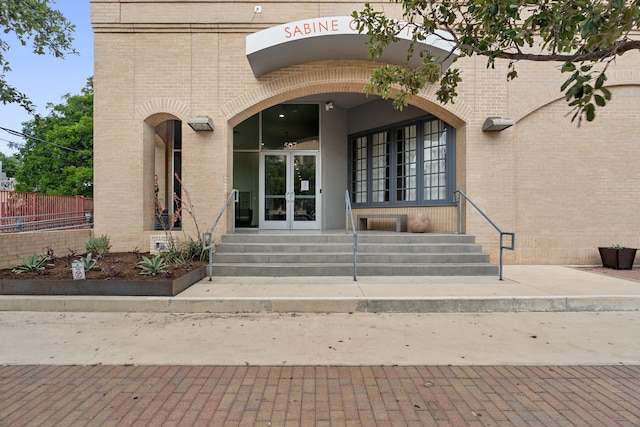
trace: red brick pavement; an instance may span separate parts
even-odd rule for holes
[[[303,366],[32,366],[2,366],[0,370],[0,425],[5,426],[200,426],[527,426],[640,426],[640,366],[373,366],[351,367]]]

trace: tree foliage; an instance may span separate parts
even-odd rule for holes
[[[16,103],[30,113],[35,112],[35,107],[27,95],[7,82],[5,74],[12,70],[5,54],[10,50],[10,45],[2,35],[13,34],[22,46],[31,45],[33,53],[40,55],[48,53],[56,57],[63,58],[67,54],[76,54],[72,46],[73,39],[72,34],[76,28],[59,11],[51,8],[49,4],[55,2],[48,0],[0,0],[0,101],[4,104]]]
[[[15,155],[9,156],[5,155],[4,153],[0,152],[0,161],[2,164],[2,171],[9,177],[15,177],[17,172],[20,167],[20,163]]]
[[[93,81],[91,77],[80,95],[64,95],[62,104],[46,106],[51,112],[45,117],[38,117],[23,124],[23,132],[26,136],[26,142],[19,150],[17,156],[22,165],[16,175],[18,183],[16,190],[21,191],[65,195],[81,195],[92,197],[93,189]]]
[[[640,49],[640,41],[632,33],[640,28],[640,2],[636,0],[493,0],[391,0],[402,5],[403,18],[399,20],[389,18],[382,12],[375,11],[368,3],[363,11],[352,13],[359,30],[370,35],[369,52],[374,60],[392,43],[398,40],[398,34],[409,29],[413,35],[405,66],[384,65],[376,69],[367,88],[369,92],[389,97],[391,87],[397,85],[402,89],[394,98],[394,105],[400,109],[407,104],[407,97],[415,94],[426,85],[439,83],[437,97],[443,103],[454,102],[461,77],[459,68],[450,68],[442,73],[441,60],[416,48],[427,36],[439,29],[450,33],[446,38],[459,52],[461,57],[476,55],[487,57],[487,67],[494,67],[496,59],[505,59],[508,65],[507,80],[518,77],[516,66],[519,61],[559,62],[561,73],[568,75],[560,88],[572,112],[572,120],[594,120],[596,108],[605,106],[612,96],[605,86],[607,68],[617,57],[629,51]],[[410,66],[409,59],[417,54],[421,59],[420,66]]]

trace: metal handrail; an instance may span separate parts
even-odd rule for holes
[[[349,192],[347,189],[345,192],[345,231],[348,236],[349,232],[349,219],[353,233],[353,280],[357,282],[357,261],[358,239],[351,203]]]
[[[0,233],[9,233],[62,230],[69,229],[93,228],[93,216],[91,211],[76,211],[69,212],[30,215],[6,217],[0,217]]]
[[[454,195],[457,194],[456,201],[458,208],[458,234],[462,234],[462,196],[468,202],[500,233],[500,243],[499,266],[499,280],[503,280],[503,249],[514,250],[515,246],[515,232],[504,232],[462,191],[460,190],[454,191]],[[510,236],[511,240],[510,246],[504,246],[504,236],[506,235]]]
[[[210,281],[212,280],[213,260],[213,251],[214,247],[213,236],[214,230],[222,216],[225,212],[232,198],[235,201],[232,205],[232,233],[235,233],[235,206],[239,199],[239,192],[237,189],[233,189],[217,217],[213,225],[208,232],[203,232],[202,247],[202,251],[208,250],[209,254],[209,263],[207,267],[207,273]]]

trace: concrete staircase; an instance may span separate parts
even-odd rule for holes
[[[342,233],[295,234],[283,232],[279,233],[239,233],[222,236],[221,243],[216,246],[213,262],[213,276],[259,276],[263,277],[290,276],[353,276],[353,236]],[[475,243],[475,237],[470,235],[361,232],[358,237],[357,276],[479,276],[498,275],[498,266],[489,264],[489,255],[483,254],[481,246]]]

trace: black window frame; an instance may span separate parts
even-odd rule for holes
[[[414,119],[349,135],[348,140],[348,173],[349,191],[353,207],[361,208],[435,206],[449,206],[455,204],[454,189],[455,189],[456,139],[454,127],[432,115],[428,115]],[[444,199],[426,200],[424,188],[425,172],[424,160],[425,136],[424,132],[425,124],[434,120],[438,120],[446,137],[445,150],[445,176],[446,186]],[[416,125],[416,157],[415,161],[416,171],[416,200],[398,200],[398,134],[406,128]],[[382,133],[387,132],[389,136],[389,148],[387,157],[389,174],[388,178],[389,186],[387,190],[389,195],[389,201],[373,202],[373,152],[372,147],[373,135]],[[353,164],[354,142],[364,136],[367,141],[367,156],[366,185],[367,189],[366,202],[359,202],[355,196]]]

